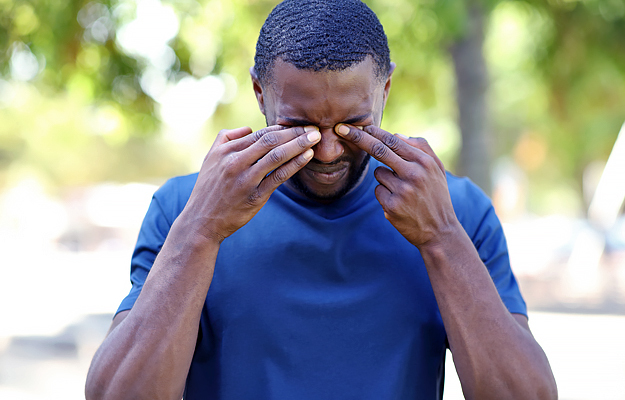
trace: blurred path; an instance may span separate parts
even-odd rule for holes
[[[0,400],[17,400],[84,399],[83,389],[87,370],[91,359],[108,328],[114,311],[129,289],[128,265],[131,248],[121,248],[115,251],[81,252],[60,252],[56,249],[39,246],[37,251],[20,239],[7,235],[2,238],[4,261],[0,266],[0,312],[3,322],[0,326]],[[556,376],[561,400],[625,400],[625,315],[593,315],[544,312],[530,312],[530,326],[547,354]],[[445,400],[463,399],[450,356],[448,362]]]
[[[560,400],[625,400],[625,316],[546,313],[530,311],[530,326],[537,340],[546,352],[555,375],[558,386]],[[447,358],[447,379],[444,399],[449,400],[463,399],[459,383],[450,357]]]
[[[588,315],[533,312],[530,318],[532,330],[548,355],[557,380],[561,400],[625,400],[625,316]],[[56,335],[0,337],[0,399],[13,400],[74,400],[84,399],[83,389],[86,373],[92,356],[107,330],[111,319],[110,313],[85,317],[71,324]],[[458,400],[463,398],[451,358],[448,356],[445,400]]]

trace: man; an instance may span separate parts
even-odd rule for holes
[[[553,399],[558,397],[548,361],[529,331],[525,306],[509,267],[505,240],[489,200],[467,180],[449,175],[425,140],[390,134],[379,128],[395,65],[390,62],[386,38],[376,15],[358,0],[285,0],[272,11],[260,33],[252,76],[254,92],[269,127],[255,132],[248,128],[221,131],[197,175],[171,179],[155,195],[142,228],[132,262],[133,289],[120,307],[105,341],[95,356],[87,380],[87,398],[248,399],[441,399],[446,344],[450,349],[467,399]]]

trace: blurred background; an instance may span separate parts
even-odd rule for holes
[[[259,28],[276,1],[256,0],[0,0],[0,287],[0,399],[81,399],[89,361],[105,334],[117,306],[129,289],[129,260],[140,223],[155,189],[171,176],[196,171],[219,129],[246,126],[258,129],[265,125],[253,95],[249,75]],[[530,326],[550,359],[563,400],[625,399],[625,219],[622,212],[625,193],[625,133],[619,133],[625,118],[625,0],[371,0],[366,2],[378,14],[388,36],[392,59],[398,64],[382,127],[387,130],[426,138],[451,172],[469,176],[492,197],[507,234],[513,267],[530,308]],[[452,365],[448,362],[446,400],[463,398]]]

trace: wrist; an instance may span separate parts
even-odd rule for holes
[[[183,211],[174,222],[170,231],[170,236],[173,232],[174,235],[183,237],[187,242],[201,246],[217,247],[217,249],[226,237],[218,233],[218,232],[206,218],[201,218]]]
[[[445,229],[439,231],[433,238],[417,246],[420,252],[424,258],[438,259],[459,251],[464,251],[464,250],[468,244],[473,249],[473,244],[460,223],[457,221]]]

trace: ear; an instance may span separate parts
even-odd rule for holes
[[[264,102],[263,89],[259,79],[255,71],[253,66],[249,69],[251,77],[254,91],[261,113],[265,114],[265,107]]]
[[[391,62],[390,65],[388,76],[384,86],[383,105],[383,107],[385,107],[390,91],[392,76],[393,73],[397,65],[393,62]]]

